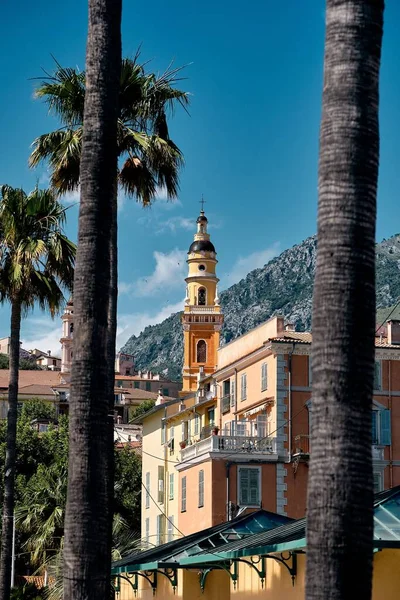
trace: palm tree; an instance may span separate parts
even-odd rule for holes
[[[21,189],[16,189],[3,185],[0,189],[0,302],[9,301],[11,306],[10,351],[10,376],[9,383],[6,451],[2,524],[0,572],[0,599],[8,600],[10,591],[11,561],[15,484],[17,407],[21,318],[26,311],[38,304],[42,310],[49,310],[53,317],[64,302],[62,287],[72,288],[75,251],[75,245],[63,234],[63,226],[65,222],[65,209],[57,200],[52,191],[36,189],[28,195]]]
[[[318,244],[313,313],[313,342],[312,451],[308,494],[307,565],[306,600],[370,599],[372,574],[373,499],[371,415],[374,365],[375,307],[375,231],[378,166],[379,162],[378,93],[384,5],[384,0],[327,0],[323,99],[320,138],[318,227]]]
[[[121,63],[121,0],[89,0],[89,24],[87,48],[82,143],[82,152],[79,167],[81,194],[77,256],[74,284],[74,310],[75,314],[74,351],[71,378],[71,393],[68,483],[65,521],[64,574],[64,600],[109,598],[110,586],[113,473],[113,419],[110,409],[113,398],[114,376],[114,358],[110,360],[111,336],[115,347],[115,331],[110,334],[109,319],[109,298],[117,292],[110,286],[112,229],[116,223],[117,137],[118,105]]]

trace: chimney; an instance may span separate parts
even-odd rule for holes
[[[51,356],[51,350],[48,350],[48,356]]]
[[[387,322],[387,332],[388,344],[400,344],[400,320],[395,320],[393,319]]]
[[[155,404],[158,405],[162,404],[166,401],[165,400],[162,394],[162,388],[159,388],[158,392],[158,396]]]

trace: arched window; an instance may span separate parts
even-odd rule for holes
[[[206,342],[203,340],[199,340],[197,344],[197,362],[200,363],[204,363],[206,362],[207,348]]]
[[[206,305],[206,290],[204,287],[200,287],[198,291],[198,305]]]
[[[72,334],[74,329],[74,324],[72,323],[70,323],[70,329],[69,327],[70,331],[70,334]]]

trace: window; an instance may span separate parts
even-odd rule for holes
[[[169,500],[173,500],[174,498],[174,475],[175,474],[171,473],[169,475]]]
[[[187,442],[189,437],[188,422],[189,421],[183,421],[181,426],[182,430],[182,435],[181,440]]]
[[[134,387],[135,389],[139,389],[140,387],[140,382],[138,381],[134,381]]]
[[[159,514],[158,516],[157,514],[157,545],[160,545],[164,543],[164,530],[165,518],[163,514]]]
[[[164,500],[164,467],[162,466],[158,466],[158,502],[163,504]]]
[[[169,516],[167,520],[167,540],[168,542],[173,541],[174,535],[174,516]]]
[[[147,517],[145,520],[145,540],[148,544],[149,540],[150,522],[150,521],[149,517],[148,519]]]
[[[198,507],[203,507],[204,505],[204,470],[200,470],[199,472],[198,489]]]
[[[151,391],[151,382],[146,382],[145,386],[145,390],[147,391]]]
[[[145,497],[145,507],[147,510],[150,506],[150,472],[146,472],[145,479],[146,494]]]
[[[70,334],[73,334],[74,328],[74,324],[72,323],[70,323],[70,327],[69,328]]]
[[[200,363],[204,363],[206,362],[207,348],[206,342],[203,340],[199,340],[197,344],[197,362]]]
[[[267,377],[267,363],[263,363],[261,366],[261,391],[265,391],[266,390],[268,386]]]
[[[376,362],[375,360],[374,377],[374,390],[381,390],[382,388],[382,365],[381,361],[377,360]]]
[[[215,423],[215,408],[213,407],[208,409],[208,421],[209,425],[214,425]]]
[[[223,397],[229,396],[230,392],[230,380],[228,379],[224,381],[223,382]]]
[[[195,414],[194,419],[194,434],[196,437],[199,433],[200,427],[200,416],[197,414]]]
[[[374,493],[377,493],[383,491],[383,474],[380,472],[374,472],[373,477],[373,483]]]
[[[169,396],[169,389],[167,388],[163,388],[162,392],[163,396]]]
[[[54,360],[53,358],[52,362],[53,366],[56,366],[57,363],[55,358]]]
[[[200,287],[198,291],[198,304],[199,306],[204,305],[206,305],[206,290],[204,287]]]
[[[181,486],[182,484],[181,495],[181,512],[185,512],[186,510],[186,476],[184,476],[183,478],[182,476]]]
[[[260,491],[261,483],[261,469],[258,467],[239,467],[238,488],[239,506],[248,506],[259,507],[261,503]]]
[[[170,428],[170,436],[169,443],[170,453],[171,455],[174,454],[174,428],[172,425]]]
[[[256,429],[257,435],[259,438],[263,438],[267,437],[268,433],[268,419],[267,414],[262,414],[257,416],[256,423]]]
[[[164,445],[166,440],[166,426],[165,421],[163,418],[161,421],[161,444]]]
[[[372,443],[375,445],[391,445],[391,424],[390,411],[386,409],[373,409],[372,414]]]
[[[198,269],[201,271],[205,271],[206,269],[205,265],[201,264],[198,266]]]
[[[245,373],[241,375],[241,401],[246,400],[247,396],[247,374]]]

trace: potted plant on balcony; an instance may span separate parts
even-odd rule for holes
[[[212,434],[214,435],[218,435],[219,431],[219,427],[215,425],[216,426],[213,426],[212,430]]]
[[[180,448],[183,449],[186,447],[187,443],[187,441],[186,440],[182,440],[180,443]]]

